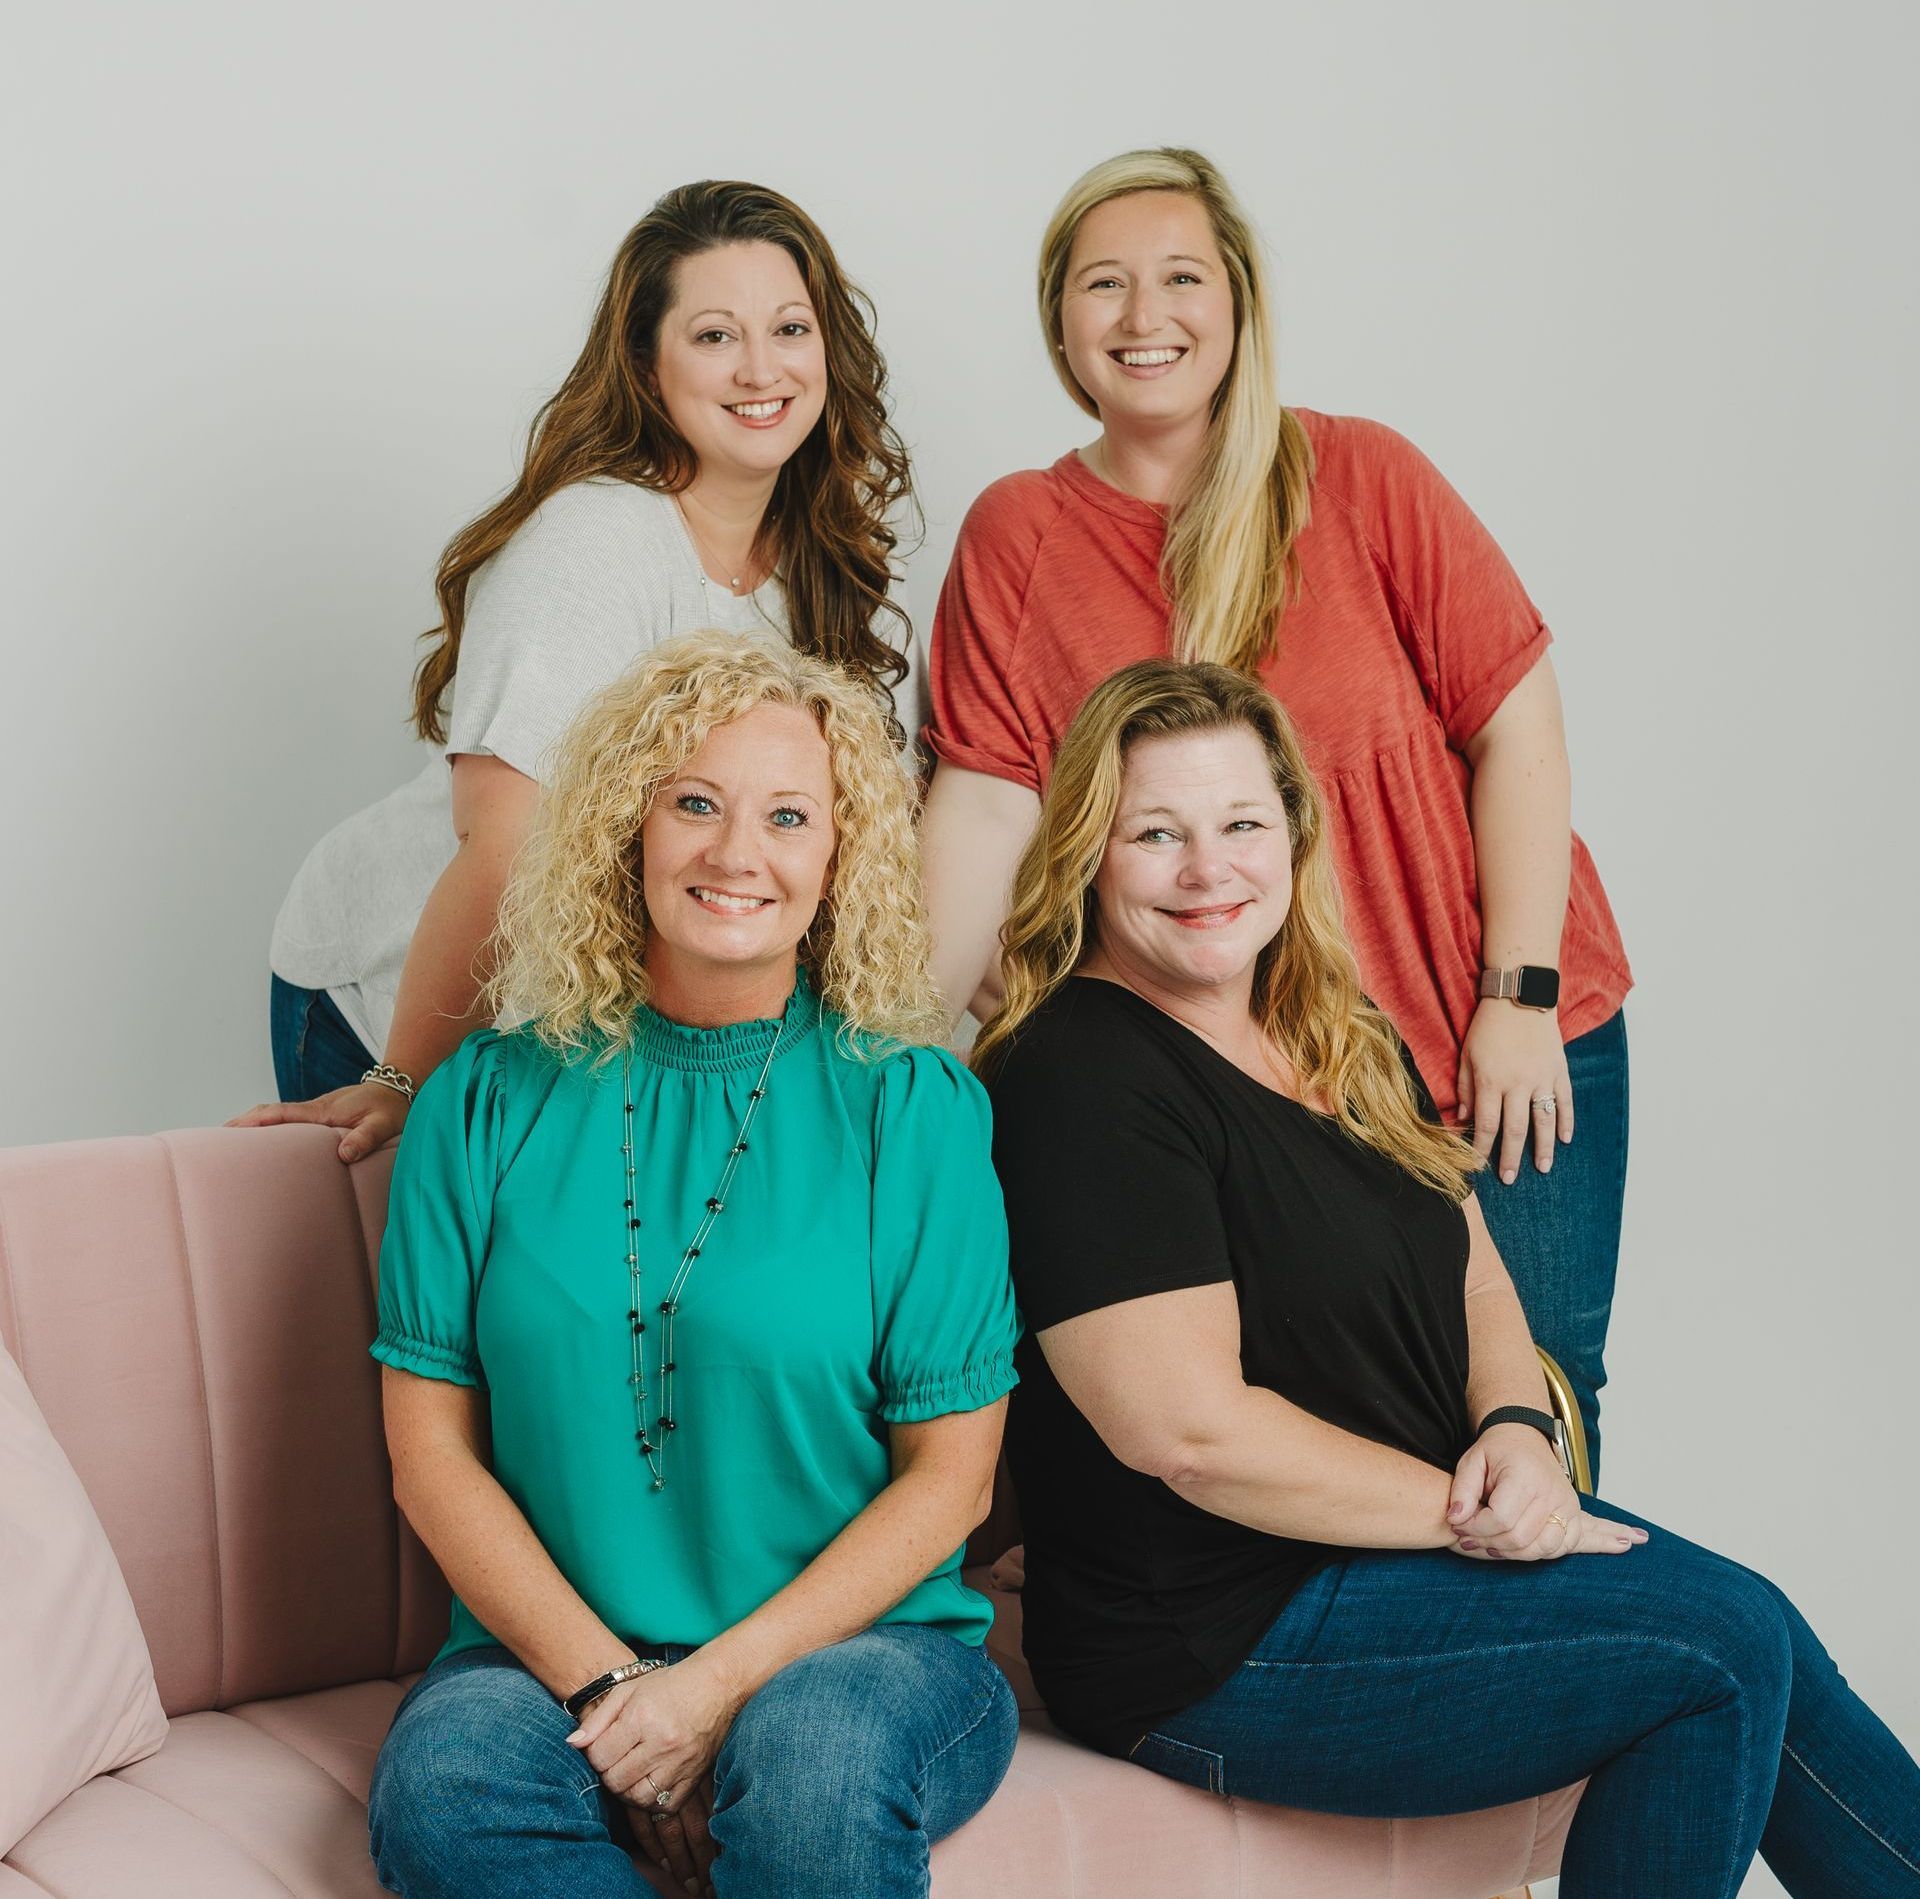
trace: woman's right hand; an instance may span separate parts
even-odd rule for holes
[[[1486,1560],[1544,1561],[1574,1554],[1622,1554],[1647,1540],[1646,1530],[1589,1515],[1546,1438],[1526,1423],[1502,1423],[1484,1432],[1462,1456],[1454,1474],[1447,1514],[1459,1553]]]
[[[620,1799],[636,1843],[654,1866],[693,1894],[711,1894],[711,1866],[716,1853],[710,1831],[712,1784],[708,1777],[689,1792],[677,1813],[663,1814],[650,1801],[630,1793]]]
[[[342,1163],[358,1161],[399,1136],[411,1104],[405,1095],[381,1084],[364,1082],[337,1089],[307,1101],[261,1104],[225,1123],[230,1127],[261,1127],[297,1123],[311,1123],[345,1130],[336,1150]]]

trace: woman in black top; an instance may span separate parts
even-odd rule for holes
[[[1798,1613],[1765,1579],[1611,1508],[1588,1513],[1553,1447],[1544,1383],[1518,1303],[1470,1191],[1473,1151],[1437,1124],[1387,1022],[1365,1002],[1341,927],[1317,794],[1283,712],[1258,684],[1223,668],[1152,659],[1124,669],[1091,694],[1064,740],[1004,932],[1006,999],[975,1051],[993,1097],[1017,1288],[1028,1324],[1007,1440],[1027,1528],[1026,1648],[1037,1682],[1059,1724],[1092,1744],[1213,1790],[1337,1813],[1408,1815],[1484,1808],[1591,1778],[1564,1849],[1563,1898],[1726,1895],[1758,1849],[1795,1895],[1920,1894],[1920,1769],[1845,1683]]]

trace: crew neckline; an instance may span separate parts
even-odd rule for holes
[[[1126,1005],[1154,1020],[1169,1025],[1180,1037],[1199,1048],[1218,1068],[1234,1076],[1267,1101],[1284,1103],[1288,1109],[1321,1125],[1338,1125],[1335,1116],[1249,1074],[1203,1035],[1126,984],[1109,978],[1077,972],[1069,979],[1082,985],[1081,994],[1091,990],[1107,990],[1127,999]]]
[[[755,1070],[767,1059],[769,1038],[774,1037],[774,1060],[779,1058],[813,1032],[821,1016],[821,1005],[804,970],[797,970],[795,986],[781,1015],[702,1028],[676,1023],[644,1003],[635,1012],[634,1052],[640,1059],[657,1066],[689,1072],[719,1073]]]
[[[704,560],[685,514],[675,495],[658,490],[648,490],[660,496],[672,517],[682,548],[709,609],[737,613],[745,619],[757,614],[760,619],[771,621],[763,596],[769,587],[779,584],[778,563],[770,569],[759,585],[744,594],[736,594],[725,583],[715,580],[706,572]],[[744,629],[725,628],[731,632]]]
[[[1118,488],[1095,473],[1083,460],[1078,449],[1070,449],[1054,463],[1052,472],[1061,479],[1082,499],[1120,519],[1165,531],[1170,511],[1166,505],[1149,502]]]

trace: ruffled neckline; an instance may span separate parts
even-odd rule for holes
[[[781,1015],[702,1028],[674,1022],[644,1004],[635,1013],[634,1052],[641,1060],[658,1066],[687,1072],[718,1073],[756,1070],[767,1057],[769,1038],[775,1038],[775,1060],[812,1033],[820,1020],[821,1006],[803,969],[797,972],[794,988]]]

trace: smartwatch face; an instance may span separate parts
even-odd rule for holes
[[[1524,966],[1519,970],[1515,999],[1521,1006],[1544,1009],[1551,1008],[1557,1004],[1560,984],[1558,970],[1536,966]]]

